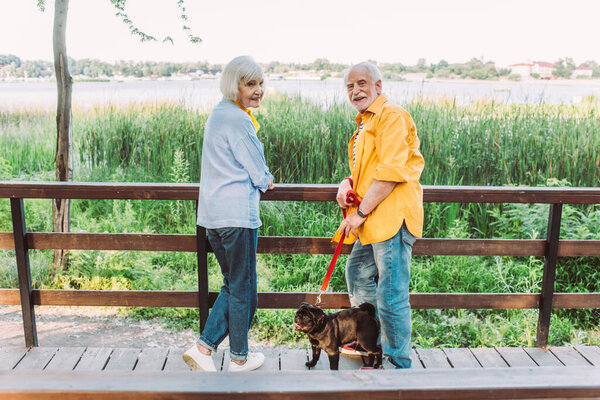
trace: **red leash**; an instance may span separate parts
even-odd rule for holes
[[[341,232],[341,237],[338,243],[334,253],[328,269],[323,283],[320,289],[320,293],[317,299],[317,304],[319,304],[321,299],[321,294],[325,292],[327,288],[341,250],[345,237],[345,232]],[[357,195],[353,190],[349,190],[346,195],[346,202],[359,206],[360,202]],[[342,209],[343,215],[346,219],[346,209]]]

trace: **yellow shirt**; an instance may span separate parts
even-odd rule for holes
[[[353,146],[358,132],[358,128],[349,142],[349,161],[354,190],[362,200],[374,180],[399,182],[393,190],[367,217],[364,223],[356,230],[363,245],[384,241],[394,236],[405,222],[408,229],[415,237],[421,237],[423,225],[423,192],[419,180],[424,167],[424,159],[419,150],[420,141],[418,137],[415,125],[409,113],[402,108],[389,101],[382,93],[368,108],[363,114],[358,114],[355,119],[358,126],[363,122],[363,127],[358,137],[355,149],[355,169],[353,169]]]
[[[244,108],[240,102],[236,100],[236,101],[233,102],[237,105],[245,112],[250,116],[253,125],[254,125],[257,135],[260,128],[260,126],[256,119],[253,115],[250,109],[246,108]]]

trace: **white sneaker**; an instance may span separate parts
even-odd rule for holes
[[[212,372],[217,372],[211,355],[206,355],[201,352],[197,347],[197,345],[194,345],[184,353],[182,357],[185,363],[189,366],[191,370],[200,370]]]
[[[255,370],[263,365],[265,358],[263,353],[255,352],[251,352],[253,353],[248,353],[245,363],[241,365],[234,362],[235,361],[230,361],[228,371],[231,372],[243,372]]]

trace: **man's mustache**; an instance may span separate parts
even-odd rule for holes
[[[359,92],[359,93],[353,96],[352,99],[354,101],[355,101],[361,98],[362,97],[369,97],[363,92]]]

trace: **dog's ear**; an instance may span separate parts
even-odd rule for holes
[[[325,316],[325,314],[323,310],[317,307],[313,306],[311,309],[311,319],[314,325],[318,325]]]
[[[310,307],[308,306],[312,305],[306,302],[302,302],[299,308],[306,307]]]

